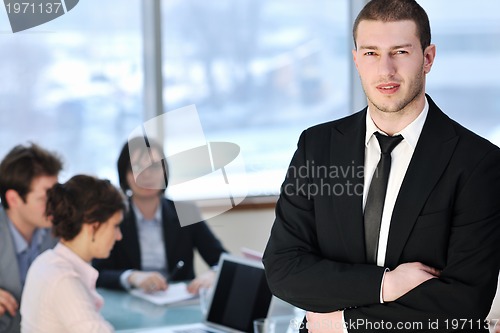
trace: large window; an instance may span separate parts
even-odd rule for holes
[[[213,141],[229,141],[239,145],[246,167],[249,195],[277,195],[301,131],[308,126],[343,116],[348,114],[350,43],[347,0],[218,0],[210,1],[188,0],[171,1],[163,0],[163,64],[165,112],[191,104],[196,105],[207,139]],[[216,197],[221,194],[214,188],[210,195]]]
[[[12,34],[4,8],[0,8],[0,47],[2,54],[0,65],[0,156],[4,156],[14,145],[32,141],[61,154],[65,162],[64,178],[81,172],[94,174],[116,180],[115,162],[120,148],[127,138],[129,132],[142,121],[142,47],[140,7],[140,0],[127,1],[126,6],[119,0],[87,0],[79,2],[75,8],[64,15],[46,24],[18,33]]]
[[[207,137],[213,140],[231,141],[240,145],[247,169],[251,195],[264,195],[277,193],[301,130],[311,125],[343,116],[355,111],[348,107],[349,89],[348,63],[352,61],[350,56],[351,40],[348,18],[348,1],[237,0],[220,0],[208,2],[192,0],[188,1],[163,1],[163,61],[165,111],[196,103]],[[434,68],[428,77],[427,90],[444,111],[459,122],[500,145],[500,78],[497,74],[500,68],[500,5],[493,1],[420,0],[421,5],[428,11],[438,52]]]
[[[500,78],[498,74],[500,70],[500,2],[496,1],[482,0],[475,1],[461,0],[438,1],[432,0],[420,0],[419,2],[427,11],[430,19],[433,36],[433,42],[437,47],[437,54],[433,68],[428,77],[428,91],[438,105],[451,117],[477,133],[500,145]]]

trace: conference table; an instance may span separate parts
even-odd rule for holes
[[[169,326],[195,323],[203,321],[203,317],[198,297],[175,304],[159,306],[132,295],[125,291],[110,290],[99,288],[96,290],[103,296],[105,303],[101,311],[104,318],[111,323],[117,333],[139,333],[143,330],[147,330],[157,328],[161,328]],[[293,316],[288,315],[275,317],[278,321],[276,333],[297,333],[298,329],[291,326],[291,319],[296,323],[300,323],[304,313],[299,311]],[[493,333],[493,328],[489,330]]]
[[[177,304],[159,306],[132,295],[125,291],[114,290],[110,290],[99,288],[98,293],[103,296],[105,303],[101,311],[104,318],[111,323],[117,333],[139,332],[141,329],[156,328],[174,325],[194,323],[202,321],[203,317],[198,298],[181,302]]]
[[[97,291],[104,299],[105,303],[101,311],[104,318],[111,323],[117,333],[138,333],[145,330],[170,326],[195,323],[203,321],[203,316],[199,302],[199,298],[196,297],[192,299],[169,305],[156,305],[147,301],[132,295],[125,291],[98,288]],[[278,312],[279,316],[273,317],[277,324],[276,329],[276,333],[296,333],[297,330],[290,330],[290,320],[294,318],[288,314],[284,315],[280,311],[284,311],[282,306]],[[299,312],[299,320],[304,315]]]

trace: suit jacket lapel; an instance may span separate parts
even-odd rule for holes
[[[335,212],[336,217],[340,223],[342,239],[345,249],[353,263],[364,263],[366,260],[365,254],[364,231],[362,205],[364,176],[363,172],[364,168],[365,149],[366,115],[366,107],[365,110],[354,115],[352,121],[341,122],[332,130],[331,141],[331,150],[330,167],[338,168],[343,174],[337,179],[331,179],[332,188],[340,182],[340,186],[336,189],[343,189],[343,195],[335,195],[332,199],[332,206]]]
[[[52,230],[48,229],[47,228],[47,233],[44,238],[42,242],[40,250],[43,252],[48,249],[52,249],[57,243],[57,238],[54,237],[52,233]]]
[[[180,224],[175,213],[175,209],[174,205],[167,200],[162,198],[162,211],[163,233],[163,237],[165,245],[166,256],[167,260],[167,271],[170,272],[177,264],[176,260],[177,260],[174,256],[177,240],[178,239],[174,236],[179,234],[172,229],[180,228]]]
[[[142,269],[141,260],[141,254],[140,247],[139,243],[136,217],[130,201],[129,203],[128,218],[124,219],[124,222],[121,230],[123,234],[123,239],[128,240],[126,246],[123,246],[124,251],[126,251],[127,255],[130,259],[133,264],[134,269]]]
[[[18,263],[14,245],[8,224],[7,216],[4,209],[0,209],[0,243],[0,265],[1,273],[3,276],[0,280],[4,283],[3,287],[14,294],[18,300],[20,300],[22,288]]]
[[[449,119],[435,104],[427,95],[429,103],[429,112],[411,161],[402,184],[395,205],[392,217],[387,247],[386,266],[393,268],[399,264],[399,259],[413,227],[430,193],[446,168],[455,148],[458,139]]]

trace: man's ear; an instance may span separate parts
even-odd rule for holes
[[[14,208],[18,206],[23,200],[18,193],[18,192],[12,189],[10,189],[6,191],[5,197],[9,208]]]
[[[431,44],[425,49],[424,54],[424,71],[427,75],[431,70],[436,54],[436,46],[433,44]]]
[[[358,68],[357,61],[357,50],[355,49],[352,50],[353,61],[356,67],[357,68]]]

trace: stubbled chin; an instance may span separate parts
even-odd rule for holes
[[[381,107],[383,108],[379,109],[381,112],[390,114],[392,113],[396,113],[402,110],[399,109],[394,107]]]
[[[401,110],[400,109],[400,101],[397,100],[395,96],[383,96],[380,98],[371,100],[371,103],[376,110],[385,113],[396,113]]]

